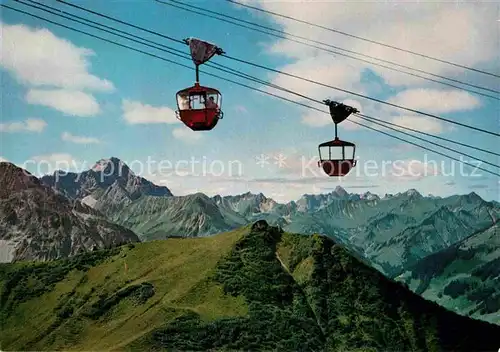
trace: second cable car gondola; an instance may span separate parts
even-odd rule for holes
[[[189,38],[184,40],[190,47],[191,56],[195,64],[196,72],[196,83],[191,87],[183,89],[177,92],[176,96],[178,109],[176,113],[177,118],[183,122],[188,127],[194,131],[205,131],[212,130],[223,116],[221,108],[222,102],[222,94],[216,89],[199,85],[199,66],[209,60],[216,54],[224,54],[223,50],[213,44],[194,38]]]
[[[330,107],[330,114],[335,124],[335,139],[331,141],[325,142],[318,146],[319,155],[320,159],[318,163],[318,167],[321,167],[326,174],[330,176],[346,176],[356,164],[355,155],[355,144],[350,142],[339,140],[337,133],[337,125],[349,117],[350,114],[359,112],[357,109],[340,103],[328,100],[323,102]]]
[[[330,176],[346,176],[356,164],[355,155],[355,144],[340,140],[337,136],[334,140],[322,143],[318,147],[320,157],[320,161],[318,162],[318,166],[322,167],[323,171]],[[342,154],[337,156],[331,153],[335,150],[339,150]]]

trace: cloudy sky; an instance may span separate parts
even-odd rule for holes
[[[334,138],[334,126],[329,116],[201,73],[201,83],[219,89],[223,95],[224,118],[211,132],[192,132],[175,118],[176,92],[193,84],[193,71],[6,9],[1,9],[2,112],[0,126],[0,159],[15,163],[38,175],[51,173],[57,169],[80,171],[91,168],[97,160],[114,156],[129,164],[134,171],[156,183],[167,185],[176,196],[200,191],[209,195],[260,192],[279,201],[297,200],[302,194],[329,192],[339,185],[350,192],[395,193],[414,188],[423,194],[446,195],[475,192],[485,199],[499,200],[499,177],[405,143],[408,140],[498,173],[500,169],[389,130],[384,131],[406,140],[402,141],[355,124],[350,121],[366,122],[353,117],[339,126],[339,138],[356,143],[357,166],[343,179],[327,177],[317,166],[318,144]],[[474,94],[250,30],[150,1],[100,2],[81,0],[78,5],[160,32],[177,39],[195,37],[215,43],[229,55],[347,90],[499,133],[499,101]],[[378,2],[300,1],[246,1],[248,4],[359,36],[464,65],[500,74],[499,33],[500,5],[496,3],[382,1]],[[186,2],[332,45],[462,81],[498,90],[500,79],[423,58],[296,22],[243,8],[225,1],[197,1]],[[211,60],[319,100],[331,99],[348,103],[367,115],[497,152],[499,138],[348,94],[216,56]],[[5,0],[4,4],[191,66],[192,62],[140,45],[11,1]],[[189,53],[186,46],[112,22],[51,0],[49,5]],[[307,104],[314,103],[202,66],[206,71]],[[435,141],[494,164],[500,164],[498,157],[436,140]]]

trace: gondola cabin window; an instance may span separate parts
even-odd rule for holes
[[[177,97],[177,101],[179,109],[180,110],[188,110],[191,108],[190,101],[188,94],[178,94]]]
[[[318,147],[319,151],[320,160],[317,165],[322,168],[327,175],[332,176],[346,176],[356,164],[355,155],[355,145],[352,143],[339,140],[337,137],[335,140],[323,143]]]
[[[204,105],[205,99],[205,95],[203,94],[191,94],[190,97],[190,103],[191,109],[196,110],[200,110],[205,109],[205,103]]]
[[[334,146],[327,147],[329,146],[319,147],[320,155],[320,160],[350,160],[354,159],[355,150],[353,146],[333,147]]]

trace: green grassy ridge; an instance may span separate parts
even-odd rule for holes
[[[363,346],[377,349],[406,350],[498,350],[500,343],[496,336],[500,331],[498,326],[458,315],[409,291],[406,286],[388,279],[378,271],[373,270],[351,255],[341,246],[318,236],[316,246],[310,255],[315,259],[310,283],[316,282],[313,287],[323,285],[324,289],[319,295],[320,299],[327,301],[320,306],[324,311],[317,313],[328,322],[326,330],[331,341],[342,340],[342,336],[349,336],[347,343],[337,347],[350,349]],[[322,248],[318,246],[319,241],[323,243]],[[364,341],[361,346],[358,341]]]
[[[324,346],[325,339],[308,302],[300,287],[295,281],[281,266],[276,256],[277,246],[282,235],[278,230],[253,230],[237,242],[229,254],[221,259],[211,279],[222,285],[225,294],[236,297],[244,296],[248,306],[248,315],[239,317],[220,319],[209,322],[201,322],[200,317],[192,312],[173,321],[163,328],[152,332],[147,339],[131,345],[131,350],[141,350],[152,345],[152,349],[197,350],[221,349],[226,350],[268,350],[272,349],[285,350],[296,350],[297,346],[309,350],[317,350]]]
[[[81,269],[74,268],[46,291],[20,303],[10,294],[1,309],[10,309],[1,336],[2,350],[237,350],[334,350],[393,351],[488,350],[497,351],[500,344],[491,340],[500,335],[498,326],[460,316],[422,298],[387,278],[352,255],[342,246],[323,236],[290,234],[259,221],[252,226],[206,238],[171,239],[123,246],[92,264]],[[25,264],[0,265],[2,286]],[[41,271],[31,275],[30,280],[46,280],[48,276]],[[48,268],[67,265],[67,260],[42,265]]]
[[[223,284],[225,294],[244,296],[249,308],[247,316],[219,319],[209,322],[201,322],[196,314],[190,313],[180,317],[151,332],[147,337],[128,346],[132,350],[150,348],[157,350],[362,350],[368,351],[389,350],[393,351],[488,350],[498,350],[498,344],[494,340],[500,331],[497,326],[459,316],[414,294],[402,285],[389,280],[351,255],[341,246],[322,236],[303,236],[294,234],[282,233],[275,228],[254,230],[237,242],[230,254],[220,261],[213,279]]]
[[[78,255],[69,259],[44,263],[34,262],[21,262],[10,265],[0,265],[0,281],[2,284],[0,301],[1,311],[1,316],[6,319],[15,305],[40,296],[54,289],[55,285],[66,277],[71,270],[85,271],[110,257],[119,253],[119,248],[111,248]]]
[[[240,298],[223,295],[222,288],[212,281],[207,280],[221,256],[230,251],[233,245],[249,228],[244,228],[209,238],[191,239],[173,239],[123,246],[112,250],[89,253],[71,259],[44,263],[20,263],[0,265],[0,285],[2,289],[2,304],[0,308],[4,328],[0,333],[1,350],[104,350],[119,349],[153,329],[176,317],[191,311],[199,314],[202,320],[210,321],[216,318],[245,315],[247,311],[246,303]],[[88,265],[79,266],[74,264],[84,260]],[[43,285],[47,283],[45,289],[30,290]],[[28,290],[29,295],[19,294],[22,290]],[[26,271],[31,266],[37,270]],[[100,259],[89,263],[95,257]],[[14,279],[22,275],[22,280]]]
[[[290,257],[295,258],[294,262],[300,263],[293,272],[294,276],[304,277],[303,263],[309,267],[307,275],[310,294],[317,296],[311,300],[318,302],[316,314],[322,319],[323,329],[328,337],[327,345],[342,349],[371,348],[379,350],[498,350],[500,343],[496,336],[500,331],[498,326],[460,316],[432,302],[426,300],[408,290],[406,285],[392,281],[363,263],[363,261],[349,254],[343,247],[321,236],[301,238],[301,246],[297,246],[297,235],[289,244],[288,252]],[[309,240],[311,250],[308,257],[304,257],[304,245]],[[316,288],[323,287],[322,291]]]

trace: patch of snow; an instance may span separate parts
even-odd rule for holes
[[[97,200],[90,195],[89,195],[85,197],[80,201],[84,204],[90,207],[94,208],[97,202]]]
[[[0,240],[0,263],[11,263],[14,257],[15,247],[17,243],[13,241],[7,240]]]
[[[93,215],[79,212],[73,210],[72,213],[78,217],[86,221],[93,218],[95,217]]]
[[[368,200],[380,200],[380,198],[379,196],[368,191],[362,195],[361,194],[361,199]]]
[[[102,159],[98,161],[92,168],[93,171],[101,171],[106,168],[106,166],[112,161],[109,159]]]
[[[271,200],[268,200],[260,204],[259,209],[262,213],[271,212],[274,207],[275,203]]]
[[[408,196],[421,196],[421,194],[415,189],[410,189],[405,192],[405,194]]]

